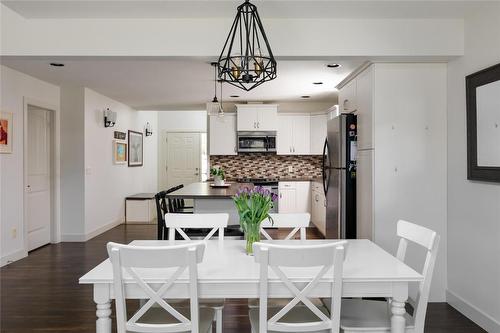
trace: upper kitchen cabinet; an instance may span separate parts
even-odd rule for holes
[[[226,114],[222,117],[215,115],[209,116],[209,155],[237,155],[236,122],[236,114]]]
[[[277,110],[278,106],[274,104],[237,104],[237,131],[277,131],[278,121]]]
[[[357,109],[356,113],[357,117],[357,141],[358,149],[372,149],[373,147],[373,110],[373,65],[361,72],[356,79],[357,95]]]
[[[310,154],[310,115],[280,115],[279,117],[277,136],[277,155],[306,155]]]
[[[328,114],[319,114],[315,115],[311,115],[310,120],[310,154],[315,155],[321,155],[323,151],[323,147],[325,139],[327,135],[327,128]]]
[[[347,83],[339,89],[338,98],[339,107],[341,113],[351,113],[357,110],[357,82],[356,78]]]

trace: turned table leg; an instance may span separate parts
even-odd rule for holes
[[[96,314],[97,318],[96,323],[96,333],[111,333],[112,322],[110,317],[112,312],[111,307],[111,301],[109,291],[109,286],[105,284],[94,284],[94,301],[96,304]]]
[[[408,295],[408,283],[398,283],[393,285],[393,296],[391,304],[391,314],[392,312],[391,321],[391,333],[405,333],[406,327],[405,312],[406,314],[405,305]]]

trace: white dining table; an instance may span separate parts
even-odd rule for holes
[[[423,276],[369,240],[348,240],[343,272],[342,297],[391,297],[391,333],[405,333],[405,304],[408,297],[408,283],[423,281]],[[245,254],[245,240],[208,240],[203,260],[198,266],[199,298],[259,298],[259,267],[252,256]],[[79,279],[79,284],[93,284],[93,298],[97,308],[96,333],[111,333],[111,302],[114,297],[112,266],[110,260],[106,259]],[[319,272],[320,268],[284,268],[283,271],[298,288],[302,288]],[[165,269],[143,270],[137,269],[138,273],[142,279],[156,289],[166,282],[175,269]],[[186,271],[163,296],[170,299],[189,298],[189,281]],[[269,298],[285,298],[294,296],[277,276],[269,275]],[[330,297],[333,274],[327,274],[309,294],[309,297]],[[126,286],[126,297],[132,299],[143,299],[148,297],[130,276],[124,275]],[[338,240],[294,240],[290,241],[271,241],[282,244],[291,243],[295,245],[302,244],[315,244],[325,242],[338,242]],[[137,240],[130,243],[132,245],[148,246],[169,245],[172,241]]]

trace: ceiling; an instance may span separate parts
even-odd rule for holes
[[[25,18],[209,18],[232,17],[235,12],[235,7],[244,0],[200,0],[196,1],[186,0],[182,1],[164,0],[104,0],[100,1],[78,0],[2,0],[1,2]],[[480,6],[487,1],[415,0],[348,0],[254,0],[263,18],[461,18]]]
[[[214,71],[210,64],[211,59],[189,58],[177,59],[163,58],[91,57],[65,58],[4,57],[0,60],[3,65],[59,86],[80,86],[89,88],[137,109],[146,110],[183,110],[204,109],[207,102],[211,101],[214,95]],[[335,86],[352,71],[366,60],[357,57],[356,59],[334,59],[309,61],[287,60],[278,60],[278,78],[247,92],[227,84],[223,88],[223,101],[240,102],[252,101],[285,103],[298,102],[319,103],[333,105],[337,100],[337,92]],[[326,64],[334,62],[342,64],[341,68],[327,68]],[[50,62],[63,62],[65,67],[51,67]],[[220,100],[220,85],[217,84],[217,95]],[[309,99],[302,98],[303,95],[310,95]],[[314,82],[323,82],[315,86]],[[235,94],[240,97],[228,97]]]

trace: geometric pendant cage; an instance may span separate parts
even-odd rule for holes
[[[237,7],[237,14],[234,20],[230,31],[218,60],[218,75],[219,79],[244,90],[248,91],[260,85],[277,77],[277,65],[255,5],[251,4],[249,0],[245,0],[245,2]]]

